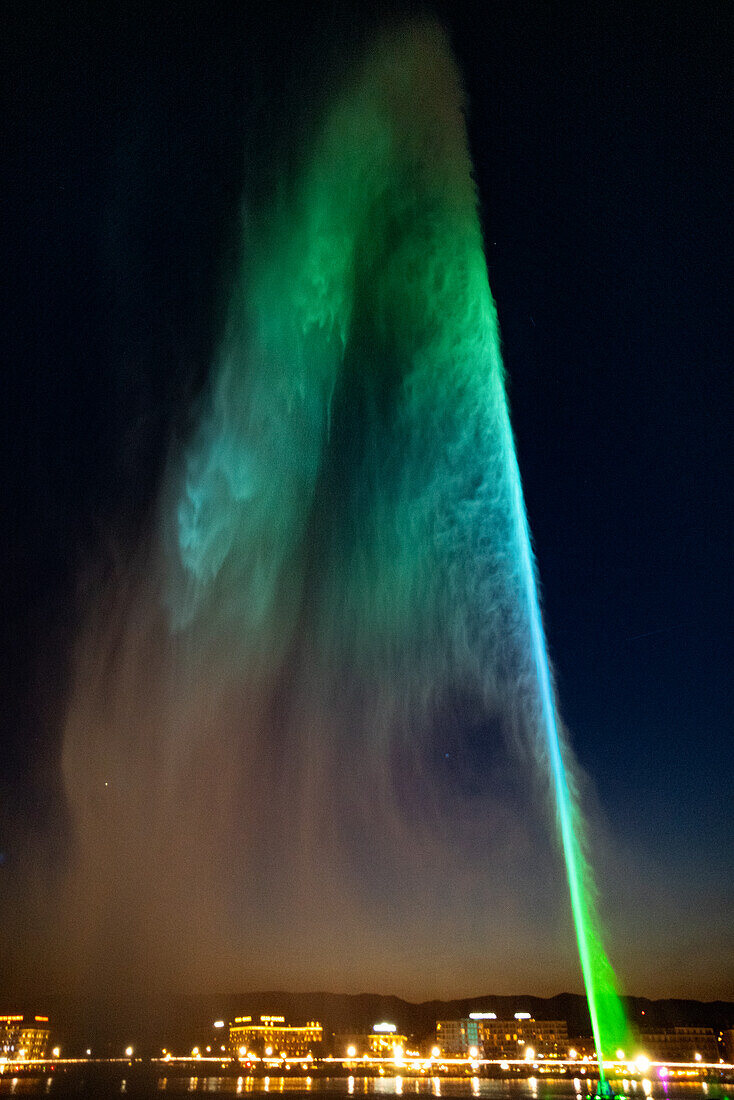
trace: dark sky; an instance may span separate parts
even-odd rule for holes
[[[731,9],[727,3],[552,4],[449,4],[443,13],[467,87],[470,132],[490,276],[502,330],[510,399],[563,714],[624,859],[618,886],[626,904],[643,904],[649,873],[669,886],[666,904],[686,911],[662,931],[683,963],[647,994],[733,995],[732,946],[724,931],[732,909],[732,410],[729,270]],[[285,151],[308,121],[312,92],[391,6],[350,18],[340,9],[304,20],[277,7],[178,5],[153,15],[142,6],[16,6],[3,44],[7,175],[6,324],[10,341],[4,372],[5,521],[1,568],[3,652],[0,872],[10,882],[23,859],[38,858],[53,874],[64,861],[65,814],[57,764],[63,697],[81,568],[114,532],[141,528],[154,496],[172,429],[206,373],[221,316],[222,292],[234,253],[239,195],[268,192]],[[698,973],[691,960],[711,926],[714,946]],[[247,157],[246,142],[273,149],[272,162]]]

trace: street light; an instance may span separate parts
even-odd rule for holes
[[[128,1046],[125,1051],[125,1053],[126,1057],[131,1058],[133,1055],[133,1048],[132,1046]]]
[[[347,1049],[347,1055],[350,1059],[356,1057],[356,1047],[353,1045],[349,1045]]]

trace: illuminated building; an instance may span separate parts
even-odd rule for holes
[[[237,1017],[229,1029],[230,1053],[235,1057],[244,1057],[248,1052],[260,1057],[304,1057],[309,1054],[316,1055],[321,1053],[323,1031],[321,1023],[312,1021],[302,1025],[287,1025],[283,1016],[267,1016],[255,1017],[249,1016]]]
[[[443,1055],[467,1055],[474,1047],[478,1053],[482,1048],[482,1039],[484,1020],[477,1014],[473,1014],[469,1017],[455,1020],[442,1020],[436,1022],[436,1041]]]
[[[720,1037],[723,1043],[725,1060],[730,1064],[734,1063],[734,1028],[729,1028],[720,1033]]]
[[[567,1055],[573,1060],[592,1059],[596,1059],[596,1053],[593,1036],[573,1036],[568,1039],[567,1050]],[[571,1054],[571,1050],[575,1052],[576,1058]]]
[[[651,1032],[638,1032],[637,1042],[641,1052],[653,1061],[688,1062],[699,1061],[718,1064],[719,1054],[716,1035],[713,1029],[704,1027],[675,1027]]]
[[[436,1022],[436,1041],[443,1055],[469,1055],[474,1048],[486,1058],[524,1058],[525,1047],[531,1047],[534,1052],[545,1057],[565,1057],[568,1049],[568,1036],[566,1020],[536,1021],[529,1013],[517,1012],[513,1020],[498,1020],[493,1012],[473,1012],[468,1017],[455,1020],[442,1020]]]
[[[368,1037],[369,1050],[374,1056],[390,1058],[401,1056],[406,1047],[407,1037],[396,1033],[398,1032],[395,1024],[384,1022],[374,1024],[372,1031]]]
[[[50,1033],[48,1017],[40,1015],[25,1015],[21,1013],[0,1015],[0,1057],[8,1061],[20,1061],[46,1058]]]
[[[402,1058],[407,1048],[407,1035],[398,1034],[396,1024],[382,1022],[374,1025],[372,1032],[348,1033],[334,1033],[331,1049],[334,1057],[346,1059],[361,1058],[365,1055],[389,1059]]]
[[[486,1019],[481,1022],[481,1047],[486,1058],[493,1059],[498,1058],[523,1059],[526,1046],[532,1048],[537,1056],[566,1058],[569,1046],[567,1024],[565,1020],[536,1020],[526,1013],[517,1013],[513,1020],[498,1020]]]

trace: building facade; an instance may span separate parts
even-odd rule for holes
[[[293,1058],[320,1055],[322,1051],[323,1033],[322,1025],[314,1020],[302,1025],[287,1025],[283,1016],[243,1016],[236,1018],[229,1028],[229,1045],[232,1056],[236,1058],[243,1058],[250,1054],[260,1057],[289,1057]]]
[[[567,1058],[569,1046],[567,1022],[563,1020],[536,1020],[523,1014],[521,1018],[506,1020],[488,1019],[482,1021],[482,1050],[486,1059],[525,1059],[527,1050],[531,1048],[535,1055],[541,1055],[545,1058]]]
[[[377,1024],[371,1032],[357,1033],[338,1033],[334,1035],[331,1047],[333,1056],[344,1059],[361,1058],[365,1056],[391,1059],[400,1058],[405,1054],[407,1043],[407,1036],[398,1033],[395,1025]]]
[[[372,1031],[368,1037],[369,1054],[376,1057],[391,1058],[402,1057],[407,1043],[407,1036],[397,1033],[396,1025],[383,1022],[374,1025]]]
[[[48,1016],[28,1015],[19,1013],[0,1015],[0,1058],[10,1062],[15,1061],[41,1060],[47,1058],[50,1033]]]
[[[719,1054],[717,1041],[714,1029],[703,1027],[676,1027],[647,1032],[639,1032],[638,1043],[641,1050],[649,1058],[654,1061],[719,1063]]]
[[[596,1059],[596,1050],[593,1038],[592,1036],[570,1036],[568,1042],[568,1057],[574,1060],[581,1060],[585,1058],[592,1059]]]
[[[721,1039],[723,1044],[725,1061],[730,1064],[734,1063],[734,1028],[730,1028],[724,1030],[721,1034]]]
[[[469,1056],[471,1051],[475,1051],[477,1055],[481,1055],[482,1045],[482,1029],[484,1021],[469,1017],[453,1020],[442,1020],[436,1022],[436,1043],[442,1054],[449,1056]]]

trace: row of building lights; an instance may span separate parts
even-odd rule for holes
[[[378,1061],[389,1061],[400,1067],[408,1061],[416,1066],[422,1061],[426,1067],[433,1061],[454,1059],[437,1045],[432,1047],[429,1060],[414,1051],[407,1051],[400,1040],[404,1037],[396,1035],[397,1025],[384,1021],[373,1026],[373,1035],[388,1039],[394,1035],[396,1040],[391,1047],[386,1043],[377,1053],[391,1051],[392,1057],[378,1057]],[[313,1061],[312,1053],[301,1054],[280,1050],[269,1044],[264,1049],[264,1059],[243,1045],[237,1049],[240,1060],[264,1061],[272,1058],[306,1064]],[[621,1048],[616,1051],[616,1064],[643,1076],[649,1073],[652,1063],[646,1054],[640,1053],[630,1060]],[[522,1059],[499,1062],[500,1068],[509,1069],[511,1062],[523,1061],[537,1067],[537,1060],[543,1059],[543,1055],[519,1039],[525,1047]],[[292,1029],[286,1026],[283,1017],[263,1016],[261,1022],[267,1035],[269,1029],[282,1027],[286,1033]],[[466,1061],[478,1069],[480,1055],[479,1046],[473,1045],[468,1048]],[[22,1048],[17,1051],[17,1058],[0,1057],[0,1063],[27,1061],[28,1050]],[[471,1012],[468,1017],[473,1020],[497,1020],[496,1014],[488,1012]],[[346,1049],[346,1061],[353,1061],[360,1057],[356,1045],[350,1042]],[[568,1062],[593,1062],[586,1054],[582,1059],[572,1047],[568,1052]],[[516,1021],[528,1021],[533,1020],[529,1012],[514,1013]],[[668,1067],[658,1062],[658,1072],[661,1077],[669,1075]],[[216,1019],[213,1024],[214,1029],[219,1030],[226,1028],[224,1019]],[[125,1047],[125,1057],[132,1060],[134,1053],[133,1045]],[[199,1047],[195,1046],[191,1052],[191,1058],[200,1059],[202,1055]],[[60,1059],[61,1049],[56,1045],[50,1055],[55,1060]],[[703,1064],[702,1053],[696,1052],[694,1056],[695,1062],[688,1065]],[[206,1046],[206,1053],[219,1060],[220,1054],[211,1054],[212,1046]],[[18,1016],[0,1017],[8,1021],[23,1020]],[[165,1061],[175,1057],[164,1049],[163,1054]],[[226,1055],[226,1046],[222,1043],[219,1048],[222,1055]],[[236,1022],[250,1021],[250,1017],[241,1017]],[[361,1059],[371,1060],[369,1054],[362,1054]],[[47,1021],[48,1017],[36,1017],[35,1020]],[[306,1031],[306,1028],[293,1028],[292,1031]],[[86,1056],[91,1057],[91,1049],[87,1047]],[[254,1025],[256,1030],[261,1030],[260,1025]],[[308,1024],[308,1028],[315,1027],[321,1026]]]

